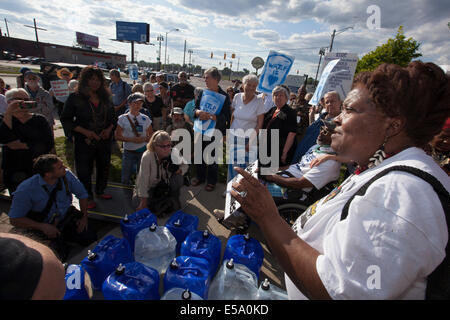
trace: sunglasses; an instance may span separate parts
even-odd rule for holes
[[[70,76],[70,74],[66,73],[61,73],[62,76]]]
[[[168,145],[156,145],[159,147],[163,149],[167,149],[172,147],[171,144],[166,144]]]

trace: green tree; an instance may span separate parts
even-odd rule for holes
[[[361,58],[358,62],[355,74],[364,71],[373,71],[378,66],[383,63],[390,63],[397,64],[403,67],[406,67],[412,59],[422,56],[422,54],[418,51],[420,44],[411,37],[407,39],[404,34],[402,25],[400,26],[394,39],[390,38],[386,43],[378,47]]]

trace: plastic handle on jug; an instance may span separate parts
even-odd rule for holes
[[[182,295],[182,299],[185,300],[190,300],[192,295],[189,289],[185,289],[187,290],[183,291]]]
[[[120,263],[118,267],[116,269],[115,273],[116,275],[120,275],[124,273],[125,271],[125,266],[124,266]]]
[[[149,229],[152,233],[153,232],[156,231],[157,225],[154,223],[153,222]]]
[[[269,278],[265,278],[264,282],[262,283],[261,288],[266,291],[270,289],[270,283],[268,279]]]

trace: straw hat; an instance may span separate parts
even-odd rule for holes
[[[70,75],[70,79],[71,77],[72,79],[73,73],[68,70],[70,69],[68,69],[64,67],[65,68],[62,68],[58,70],[57,70],[56,74],[57,73],[58,78],[62,79],[62,73],[66,73]]]

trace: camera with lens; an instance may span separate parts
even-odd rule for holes
[[[168,157],[162,160],[162,166],[171,173],[173,174],[179,170],[180,166],[173,163],[171,157]]]

